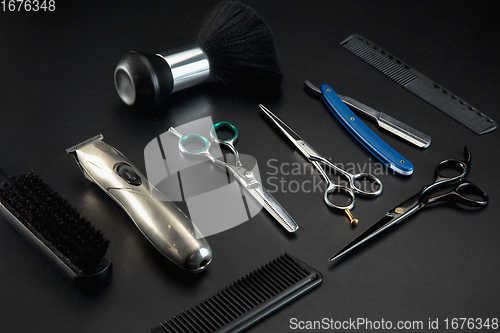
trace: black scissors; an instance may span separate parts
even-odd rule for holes
[[[470,169],[471,157],[469,147],[464,147],[464,154],[466,158],[466,162],[452,159],[444,160],[437,165],[435,171],[435,179],[433,183],[426,186],[419,192],[387,213],[385,217],[364,232],[329,260],[334,261],[368,240],[390,227],[395,225],[430,204],[442,202],[454,203],[460,205],[479,208],[487,205],[489,198],[487,193],[480,187],[466,180],[465,177]],[[441,190],[451,185],[457,185],[448,192],[437,194],[433,196],[429,196],[430,193],[441,188]],[[460,173],[455,176],[446,176],[442,173],[447,169],[452,169]]]

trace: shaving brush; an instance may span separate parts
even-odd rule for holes
[[[123,102],[138,109],[154,109],[170,94],[207,81],[229,91],[260,94],[278,90],[283,78],[276,45],[271,31],[266,23],[256,11],[240,2],[225,1],[216,5],[205,19],[193,44],[176,49],[156,54],[148,54],[131,51],[122,57],[115,70],[114,77],[116,89]]]

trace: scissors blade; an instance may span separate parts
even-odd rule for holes
[[[290,215],[286,211],[266,189],[259,183],[246,188],[249,193],[281,224],[287,231],[291,232],[295,232],[299,227]]]
[[[420,194],[417,194],[407,200],[388,212],[386,214],[383,218],[369,228],[351,242],[330,259],[330,261],[335,261],[346,254],[388,228],[397,224],[423,207],[420,204]]]
[[[289,139],[300,151],[301,149],[300,144],[299,142],[304,140],[285,123],[273,113],[263,105],[259,103],[259,106],[261,109],[275,124]]]
[[[285,123],[275,115],[271,111],[261,104],[258,105],[262,110],[289,139],[295,146],[307,159],[311,161],[315,159],[321,159],[322,157],[317,151],[304,140]]]

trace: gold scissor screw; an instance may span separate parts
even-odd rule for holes
[[[351,226],[356,226],[358,223],[358,219],[354,218],[354,217],[349,209],[345,209],[345,212],[349,219]]]

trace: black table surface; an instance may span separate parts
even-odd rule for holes
[[[8,11],[9,0],[1,3],[0,11],[0,105],[1,111],[0,168],[10,175],[35,171],[112,240],[110,251],[114,267],[114,280],[107,288],[94,295],[85,295],[74,288],[4,221],[0,221],[0,332],[148,332],[152,327],[219,291],[231,282],[287,251],[323,274],[323,284],[251,328],[249,332],[286,332],[315,321],[344,323],[364,319],[378,325],[389,320],[398,332],[398,321],[417,331],[431,331],[428,324],[437,322],[439,331],[450,329],[454,318],[477,318],[494,323],[500,315],[499,214],[499,130],[480,136],[384,76],[338,44],[354,32],[366,37],[499,122],[498,99],[500,88],[499,2],[489,1],[245,1],[263,16],[274,32],[285,72],[280,94],[272,98],[245,97],[201,86],[174,94],[158,116],[146,116],[123,104],[114,90],[113,71],[120,57],[129,50],[160,52],[191,43],[205,14],[216,1],[55,1],[55,11]],[[291,237],[264,211],[235,228],[207,237],[213,251],[213,263],[201,274],[185,273],[166,260],[151,246],[121,209],[96,186],[86,182],[66,148],[100,133],[144,171],[144,147],[168,128],[209,116],[215,121],[231,121],[241,130],[237,150],[257,158],[264,186],[276,187],[276,176],[284,182],[274,195],[301,226]],[[378,162],[341,125],[320,101],[304,91],[303,81],[307,79],[318,85],[328,83],[340,94],[349,95],[408,124],[433,137],[428,149],[419,149],[365,121],[377,134],[414,164],[414,174],[406,178],[385,172],[379,175],[385,187],[382,195],[373,199],[359,198],[353,212],[360,222],[357,228],[350,228],[346,216],[332,211],[322,202],[322,194],[294,190],[290,182],[321,181],[319,175],[309,173],[291,174],[290,168],[306,161],[264,118],[256,105],[264,103],[321,153],[335,162],[375,168]],[[328,259],[387,212],[433,180],[434,166],[443,159],[462,159],[464,145],[471,148],[473,165],[467,178],[482,187],[490,196],[490,204],[482,210],[468,211],[447,204],[423,210],[342,261],[332,265]],[[283,166],[283,174],[273,175],[275,165]]]

